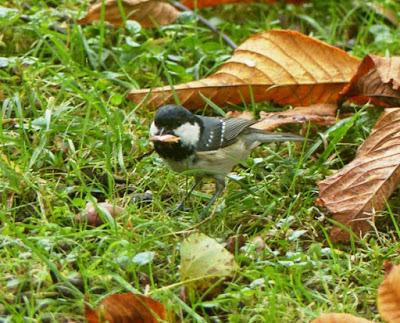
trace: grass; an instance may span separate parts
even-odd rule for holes
[[[192,15],[184,14],[176,24],[151,30],[141,29],[137,23],[130,23],[126,29],[113,29],[101,23],[83,27],[61,21],[65,15],[76,18],[84,14],[88,4],[75,0],[31,1],[7,0],[2,4],[18,11],[5,13],[0,7],[0,199],[0,320],[6,322],[60,322],[67,319],[83,321],[83,294],[76,286],[83,288],[92,305],[108,294],[130,290],[142,293],[149,289],[152,297],[161,300],[184,322],[278,322],[309,321],[323,312],[346,312],[377,320],[376,290],[383,276],[382,265],[385,260],[398,261],[399,234],[396,230],[400,205],[397,192],[389,203],[390,211],[381,212],[377,229],[365,239],[348,245],[332,245],[326,237],[332,223],[328,215],[313,204],[318,194],[316,183],[351,160],[359,144],[366,138],[380,111],[373,109],[363,110],[330,129],[312,126],[309,130],[312,138],[319,138],[318,133],[328,135],[328,146],[324,147],[322,141],[301,148],[292,144],[270,145],[257,149],[244,167],[235,168],[237,181],[231,181],[212,219],[198,229],[221,242],[235,235],[247,235],[247,245],[234,253],[241,271],[220,295],[208,300],[197,295],[186,305],[179,297],[179,246],[184,234],[198,222],[197,217],[211,190],[207,184],[191,198],[192,212],[171,216],[167,211],[181,199],[191,180],[173,173],[154,154],[139,158],[151,149],[148,140],[148,129],[153,113],[124,99],[130,88],[150,87],[199,79],[213,72],[233,52],[209,30],[198,24]],[[399,30],[370,8],[367,1],[315,1],[304,6],[252,4],[234,4],[203,10],[202,14],[213,21],[236,42],[240,43],[253,33],[272,28],[296,29],[343,48],[360,58],[367,54],[396,55],[400,51]],[[73,220],[88,202],[109,201],[125,208],[121,216],[94,230]],[[141,205],[133,202],[134,195],[148,190],[154,194],[152,203]],[[142,252],[155,252],[154,260],[142,266],[134,262],[132,257]],[[261,254],[250,241],[260,235],[267,243]],[[276,106],[262,103],[249,106],[252,111],[277,110]],[[68,33],[62,34],[54,30],[55,23],[67,27]],[[400,12],[399,4],[389,1],[382,1]],[[29,22],[22,20],[20,15],[29,15]]]

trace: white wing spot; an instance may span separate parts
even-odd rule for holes
[[[221,119],[222,124],[221,127],[222,127],[221,132],[221,138],[220,145],[222,146],[224,138],[225,128],[226,124],[224,120],[223,122]]]
[[[212,131],[210,131],[209,137],[206,144],[206,147],[209,147],[212,142],[214,134],[214,132]]]

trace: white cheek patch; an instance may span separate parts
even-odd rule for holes
[[[157,135],[159,131],[159,130],[153,121],[150,127],[150,135],[153,136]]]
[[[189,145],[197,145],[198,142],[200,138],[200,126],[196,123],[192,124],[188,122],[187,122],[179,126],[176,130],[175,128],[174,134],[179,137],[180,137],[182,143]]]

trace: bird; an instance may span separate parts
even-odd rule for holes
[[[190,189],[175,211],[181,210],[187,200],[194,190],[202,181],[204,177],[209,176],[215,179],[216,184],[214,193],[206,206],[199,215],[201,219],[207,214],[210,208],[225,189],[225,179],[235,165],[247,158],[253,149],[264,143],[291,141],[303,141],[304,137],[289,133],[269,132],[251,127],[258,121],[239,118],[223,118],[202,116],[194,114],[181,105],[170,104],[161,106],[156,112],[150,127],[150,141],[154,144],[154,149],[173,171],[180,173],[187,172],[195,176],[194,184]]]

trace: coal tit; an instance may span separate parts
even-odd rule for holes
[[[204,176],[214,177],[216,181],[216,189],[206,208],[202,211],[201,217],[207,213],[209,208],[223,191],[225,186],[225,178],[235,165],[247,158],[253,149],[263,143],[283,141],[304,141],[303,137],[294,134],[266,132],[252,127],[257,121],[238,118],[221,118],[200,116],[193,114],[184,107],[176,105],[166,105],[159,108],[150,127],[150,139],[153,143],[156,151],[165,162],[176,172],[192,171],[195,177],[195,183],[177,209],[182,208],[186,200],[201,181]]]

